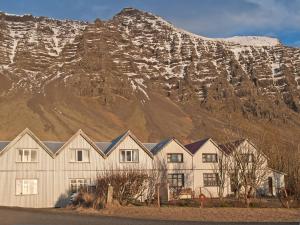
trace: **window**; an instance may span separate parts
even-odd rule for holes
[[[240,157],[242,162],[246,163],[250,163],[254,162],[254,155],[252,154],[241,154]]]
[[[182,163],[183,161],[183,154],[181,153],[169,153],[171,154],[167,154],[167,162],[170,163]]]
[[[203,153],[202,156],[202,160],[204,163],[209,162],[217,162],[218,156],[217,158],[217,154],[205,153]]]
[[[17,162],[37,162],[37,150],[33,149],[18,149],[17,152]]]
[[[178,188],[180,187],[184,187],[184,174],[168,174],[168,182],[170,186],[170,187],[174,187]]]
[[[89,162],[89,150],[85,149],[77,149],[73,150],[74,149],[70,150],[71,152],[71,162]]]
[[[127,150],[120,150],[120,162],[138,162],[139,160],[138,150],[136,149],[133,150],[131,149]]]
[[[219,181],[218,174],[216,173],[204,173],[203,176],[203,182],[205,187],[214,186],[218,186]]]
[[[34,195],[38,194],[37,187],[37,183],[38,183],[37,179],[17,179],[16,182],[16,195]]]
[[[77,193],[81,188],[86,187],[88,186],[89,182],[89,180],[87,179],[71,179],[70,182],[70,189],[72,193]]]

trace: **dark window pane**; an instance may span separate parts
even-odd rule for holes
[[[218,186],[219,181],[218,174],[216,173],[204,173],[203,176],[203,180],[204,186]]]
[[[170,187],[174,187],[179,188],[184,187],[184,174],[168,174],[168,182],[170,186]]]
[[[82,154],[83,156],[82,151],[77,151],[77,161],[82,161],[83,159]]]
[[[179,153],[171,153],[167,154],[167,161],[170,163],[178,163],[183,162],[183,154]]]
[[[128,162],[132,162],[132,151],[126,151],[126,161]]]
[[[217,154],[207,153],[203,153],[202,156],[202,161],[205,162],[217,162]]]

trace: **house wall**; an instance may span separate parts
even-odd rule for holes
[[[284,174],[278,172],[273,170],[269,169],[264,180],[263,181],[261,186],[258,190],[259,193],[263,195],[272,196],[276,196],[278,192],[278,190],[283,188],[285,187]],[[269,177],[272,178],[272,191],[270,191],[269,181]]]
[[[153,160],[151,156],[139,145],[138,145],[132,137],[128,136],[108,155],[108,156],[105,161],[105,169],[108,170],[125,170],[130,169],[147,170],[151,170],[153,167]],[[120,150],[124,150],[122,149],[137,149],[139,152],[139,158],[138,162],[120,162]]]
[[[91,145],[84,135],[79,134],[73,137],[64,148],[53,157],[44,149],[40,145],[29,133],[25,133],[16,143],[0,155],[0,206],[11,206],[41,208],[50,207],[59,207],[69,203],[70,191],[70,179],[88,179],[93,183],[97,176],[106,171],[111,170],[120,170],[135,169],[147,171],[151,171],[154,169],[166,169],[167,173],[185,173],[185,188],[190,188],[195,192],[196,198],[200,193],[200,187],[202,193],[209,197],[218,197],[218,187],[204,187],[203,178],[203,173],[218,173],[218,163],[202,163],[202,153],[216,153],[219,157],[223,154],[215,144],[211,141],[206,142],[193,156],[186,151],[183,147],[173,140],[157,153],[153,158],[129,135],[105,158]],[[38,179],[38,194],[18,196],[16,194],[16,179]],[[262,189],[267,193],[268,187],[267,177],[271,176],[273,180],[273,193],[276,193],[277,188],[284,187],[284,175],[272,170],[267,170],[269,171],[262,185]],[[17,162],[17,149],[37,149],[38,162],[26,163]],[[120,163],[120,149],[137,149],[139,152],[139,161],[136,163]],[[89,162],[71,162],[70,149],[85,149],[89,150]],[[183,163],[167,163],[167,153],[183,153]],[[230,193],[230,179],[227,177],[225,184],[224,196]],[[250,147],[254,152],[256,149],[251,145]],[[168,177],[163,177],[166,184]],[[268,169],[266,160],[264,168]]]
[[[54,173],[54,162],[52,157],[29,135],[25,134],[18,142],[9,149],[1,154],[0,157],[0,205],[5,206],[34,207],[34,208],[51,207],[53,206]],[[30,195],[16,196],[16,179],[38,179],[37,189],[39,190],[37,195]],[[25,149],[23,148],[36,149],[38,154],[37,162],[33,162],[27,163],[17,162],[17,153],[18,149]]]
[[[55,205],[56,207],[64,205],[69,202],[70,188],[70,179],[89,179],[92,184],[97,178],[97,174],[102,172],[105,168],[105,160],[101,154],[82,136],[78,135],[67,145],[62,149],[54,159],[55,163],[55,187],[54,191]],[[89,162],[71,162],[71,151],[75,149],[85,149],[89,150]]]
[[[195,196],[199,196],[200,192],[206,196],[207,197],[218,197],[219,189],[219,187],[206,187],[204,186],[203,175],[205,173],[219,173],[219,164],[217,163],[204,163],[202,159],[202,154],[209,153],[217,154],[219,158],[222,157],[223,154],[219,149],[213,142],[209,141],[207,141],[194,155],[193,159],[194,177],[194,184]],[[229,189],[230,189],[229,180],[227,177],[226,180],[224,190],[224,195],[225,197],[228,193]]]
[[[273,180],[273,193],[276,193],[276,184],[275,184],[278,179],[277,175],[275,179],[275,176],[272,171],[268,168],[268,161],[267,157],[263,154],[258,152],[258,150],[250,143],[246,140],[236,149],[237,153],[241,154],[245,154],[252,153],[256,158],[259,157],[258,164],[257,162],[256,176],[259,181],[258,183],[259,187],[257,191],[260,194],[266,195],[270,195],[269,190],[268,179],[269,175]],[[235,157],[231,156],[229,157],[230,161],[234,166],[235,161]],[[246,167],[251,168],[252,164],[250,162]],[[245,191],[242,187],[241,192]],[[284,180],[281,181],[284,183]],[[231,194],[233,194],[232,191]]]
[[[162,177],[162,183],[166,183],[167,181],[167,174],[174,173],[180,173],[184,174],[184,188],[190,188],[194,191],[194,183],[193,162],[193,158],[191,154],[176,142],[177,141],[172,140],[172,141],[162,148],[154,157],[154,168],[159,170],[163,172],[163,170],[167,170],[164,172],[166,173],[164,177]],[[168,163],[167,160],[167,154],[170,153],[182,153],[183,155],[183,163]]]

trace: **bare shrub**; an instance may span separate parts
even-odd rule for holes
[[[157,193],[157,189],[160,182],[160,176],[159,171],[155,170],[151,170],[148,174],[147,185],[146,193],[145,194],[146,202],[149,206],[152,203],[155,198],[158,198]]]
[[[97,194],[93,191],[91,191],[86,187],[82,187],[79,191],[75,196],[73,201],[72,202],[73,205],[77,207],[92,208],[96,209],[100,209],[105,207],[105,199],[100,196],[96,195]]]
[[[148,197],[153,196],[153,187],[155,188],[154,184],[153,186],[154,178],[148,173],[143,171],[131,170],[125,170],[121,171],[111,171],[103,173],[98,175],[96,182],[96,195],[106,199],[107,189],[110,184],[113,188],[113,198],[117,200],[121,205],[125,205],[129,203],[133,203],[143,199],[144,201]]]

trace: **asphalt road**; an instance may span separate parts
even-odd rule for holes
[[[80,215],[72,213],[60,213],[50,212],[46,210],[20,209],[14,208],[0,208],[0,225],[216,225],[220,224],[233,225],[242,225],[247,224],[252,225],[257,225],[261,224],[266,225],[279,225],[283,224],[292,225],[300,225],[299,223],[238,223],[223,223],[219,222],[215,223],[211,222],[196,222],[174,221],[148,220],[138,219],[123,218],[100,216],[96,216]]]

